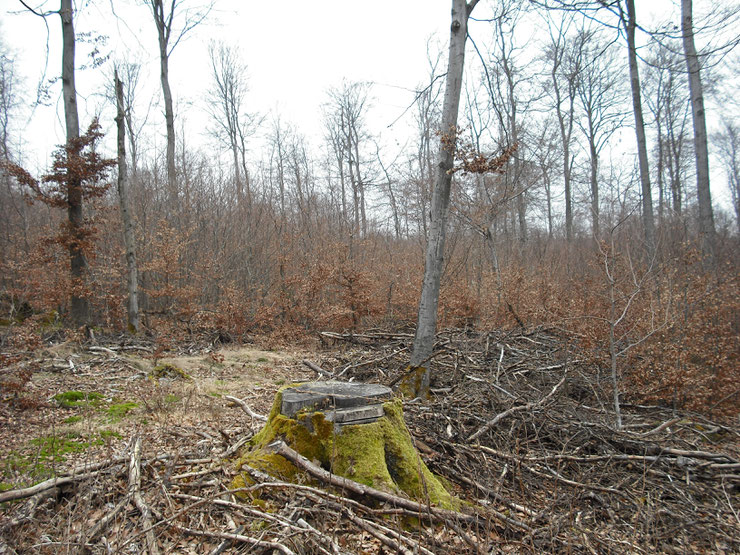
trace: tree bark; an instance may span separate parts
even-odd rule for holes
[[[410,367],[420,367],[431,356],[435,339],[440,286],[443,267],[447,217],[448,217],[458,111],[460,102],[468,19],[478,0],[472,0],[469,4],[462,0],[452,0],[452,7],[448,67],[442,117],[442,132],[450,141],[440,141],[435,185],[432,198],[431,221],[425,259],[425,270],[418,312],[417,326],[410,363]],[[431,375],[428,365],[414,385],[413,393],[418,396],[428,395]]]
[[[600,237],[600,214],[599,195],[598,172],[598,153],[592,133],[589,138],[590,168],[591,207],[592,219],[592,231],[593,237],[597,242]]]
[[[90,312],[88,299],[84,295],[88,266],[82,243],[83,238],[82,229],[84,224],[82,186],[79,180],[70,180],[67,184],[68,217],[71,239],[69,246],[70,266],[72,282],[72,291],[70,299],[70,314],[72,322],[78,326],[89,322]],[[79,138],[79,119],[76,98],[75,73],[75,39],[72,0],[61,0],[60,14],[62,25],[63,50],[62,57],[62,83],[67,145],[71,146],[74,141]]]
[[[152,11],[158,34],[160,65],[160,77],[165,108],[166,130],[167,139],[166,156],[168,187],[173,207],[178,207],[178,195],[175,158],[175,136],[174,115],[172,95],[169,80],[169,57],[168,46],[171,33],[172,19],[174,15],[174,2],[168,17],[164,14],[163,0],[151,0]]]
[[[622,16],[622,23],[625,28],[627,38],[629,69],[638,153],[638,158],[642,198],[642,216],[646,246],[649,259],[655,255],[655,229],[647,148],[647,144],[643,114],[642,110],[641,89],[637,58],[635,34],[636,28],[635,0],[626,0],[627,12],[627,21]]]
[[[699,232],[705,269],[716,270],[716,234],[714,222],[710,188],[708,146],[702,84],[701,80],[699,59],[694,42],[693,20],[692,11],[692,0],[681,0],[682,26],[683,45],[687,68],[693,121],[697,182],[697,194],[699,209]]]
[[[134,232],[130,206],[128,176],[125,145],[125,124],[123,93],[123,87],[116,68],[114,76],[117,106],[116,122],[117,126],[118,176],[117,184],[119,199],[119,204],[123,226],[124,241],[128,273],[127,278],[128,302],[128,326],[131,333],[139,333],[138,280],[138,271],[136,257],[136,249]]]

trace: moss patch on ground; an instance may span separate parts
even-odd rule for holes
[[[103,398],[102,394],[95,392],[67,391],[53,396],[53,400],[61,407],[66,408],[81,408],[89,406],[95,406],[99,404]]]
[[[66,461],[67,456],[85,452],[91,447],[104,445],[113,438],[121,438],[120,434],[111,430],[101,430],[86,437],[76,431],[69,431],[53,435],[43,436],[30,440],[26,448],[19,451],[11,451],[0,466],[0,474],[10,482],[20,476],[25,476],[33,482],[45,479],[53,475],[53,467]]]
[[[109,420],[113,423],[119,422],[123,418],[136,408],[140,407],[138,403],[130,401],[115,403],[110,405],[106,410]]]
[[[158,379],[164,378],[167,379],[176,379],[192,380],[192,377],[188,374],[180,367],[170,363],[164,363],[154,367],[150,374],[151,378]]]
[[[282,439],[291,447],[316,464],[335,473],[363,484],[395,494],[404,494],[418,501],[448,508],[457,508],[460,504],[446,489],[420,458],[403,419],[402,404],[398,399],[384,404],[384,416],[373,423],[345,426],[336,434],[332,422],[326,421],[323,412],[304,412],[291,419],[280,413],[282,390],[277,394],[267,422],[263,429],[253,437],[237,463],[237,471],[246,465],[287,480],[306,480],[306,476],[287,460],[265,448],[276,439]],[[252,483],[248,475],[241,473],[232,486],[236,488]]]

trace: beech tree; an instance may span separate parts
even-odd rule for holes
[[[204,21],[210,12],[212,3],[204,7],[188,9],[183,7],[183,0],[170,0],[169,6],[165,7],[165,0],[147,0],[152,11],[153,19],[156,27],[159,47],[160,71],[160,78],[164,102],[167,144],[166,151],[167,174],[169,193],[173,207],[179,206],[175,151],[175,130],[173,100],[169,79],[169,63],[172,52],[188,32]],[[173,26],[175,19],[180,14],[184,20],[182,26],[178,29]]]
[[[716,269],[716,237],[711,198],[709,175],[709,162],[708,145],[703,90],[701,78],[701,66],[694,40],[693,11],[692,0],[681,0],[681,25],[683,44],[687,68],[694,129],[694,146],[696,161],[697,194],[699,213],[699,232],[705,265],[712,270]]]
[[[365,126],[365,119],[368,101],[368,87],[361,83],[344,83],[341,88],[334,88],[329,91],[330,101],[326,106],[325,121],[331,147],[334,151],[343,192],[343,207],[347,206],[345,187],[345,182],[351,187],[353,224],[352,233],[356,236],[367,236],[367,212],[366,189],[369,181],[363,163],[364,145],[370,142]]]
[[[546,56],[550,64],[550,74],[554,104],[562,146],[562,160],[564,191],[566,240],[570,243],[573,239],[573,204],[572,179],[574,160],[574,155],[571,150],[573,132],[575,125],[575,106],[582,69],[584,48],[589,36],[584,33],[568,36],[568,28],[573,22],[572,15],[562,19],[560,26],[556,30],[550,24],[550,41],[546,50]]]
[[[234,174],[238,203],[250,198],[250,178],[246,162],[247,138],[253,133],[252,129],[256,122],[256,117],[245,113],[244,109],[248,87],[246,76],[246,66],[241,62],[235,49],[227,45],[211,43],[209,47],[213,84],[208,94],[209,107],[215,126],[214,134],[229,150],[233,158]]]
[[[498,3],[492,22],[493,32],[493,40],[490,59],[485,61],[484,74],[486,87],[489,94],[490,108],[497,115],[500,143],[507,145],[518,145],[521,140],[521,121],[527,112],[534,95],[529,95],[526,101],[522,102],[522,89],[528,77],[522,73],[522,63],[517,57],[523,48],[516,43],[516,28],[520,24],[524,9],[523,5],[515,0],[505,0]],[[503,176],[503,186],[504,192],[500,197],[514,200],[519,242],[526,242],[528,233],[526,214],[527,207],[526,188],[522,180],[523,168],[521,154],[509,158],[507,170]]]
[[[432,199],[430,228],[426,251],[424,276],[418,312],[417,324],[410,364],[416,378],[408,382],[413,396],[428,396],[431,376],[429,362],[435,341],[439,295],[444,257],[444,251],[457,130],[457,119],[461,93],[468,24],[469,17],[479,0],[452,0],[452,10],[447,74],[441,124],[442,137],[437,156],[436,178]]]
[[[117,181],[119,204],[123,227],[123,233],[127,267],[128,315],[128,322],[129,332],[138,333],[139,327],[138,278],[138,269],[136,255],[136,245],[134,233],[134,227],[130,204],[128,174],[126,155],[126,141],[125,137],[126,127],[124,108],[124,99],[123,86],[116,69],[114,73],[114,84],[115,88],[117,113],[116,117],[117,131],[118,176]]]
[[[637,149],[638,164],[641,189],[642,219],[645,242],[648,258],[652,258],[655,252],[655,227],[646,134],[642,104],[642,90],[638,62],[636,33],[638,26],[634,0],[616,0],[608,3],[602,0],[531,0],[536,4],[549,9],[573,10],[581,12],[591,18],[596,19],[595,13],[604,10],[617,18],[617,25],[626,37],[628,64]]]
[[[583,55],[586,61],[577,83],[577,93],[582,115],[576,121],[586,141],[589,158],[589,177],[592,225],[592,235],[597,241],[601,236],[600,221],[599,156],[612,136],[623,124],[626,113],[621,107],[625,99],[620,82],[620,75],[613,70],[617,62],[613,47],[591,35],[582,43]]]
[[[728,184],[731,194],[732,205],[736,220],[737,231],[740,233],[740,125],[731,121],[726,121],[723,128],[714,138],[714,142],[718,145],[725,172],[727,176]]]
[[[82,178],[80,172],[68,171],[57,174],[57,179],[64,181],[60,185],[64,195],[68,218],[69,238],[66,242],[70,260],[70,273],[72,280],[72,288],[70,294],[70,319],[77,325],[87,324],[90,320],[90,311],[89,302],[85,294],[88,264],[83,247],[85,240],[83,203],[84,203]],[[20,1],[31,13],[44,18],[56,14],[60,16],[62,32],[62,89],[67,147],[66,151],[60,150],[59,157],[66,156],[67,160],[79,155],[81,149],[75,80],[75,48],[74,11],[71,0],[61,0],[59,10],[43,12],[33,9],[24,2]]]
[[[686,175],[689,169],[687,164],[689,144],[689,126],[690,110],[689,95],[682,68],[685,62],[667,46],[658,45],[657,52],[647,60],[652,70],[646,74],[646,103],[654,118],[657,143],[655,148],[659,222],[664,222],[664,213],[670,201],[670,210],[673,216],[680,216],[683,210]]]
[[[6,216],[0,219],[0,242],[3,252],[7,252],[11,245],[11,235],[18,221],[14,221],[14,215],[18,217],[24,236],[26,235],[27,222],[26,213],[26,203],[13,185],[12,179],[2,166],[2,162],[12,162],[17,158],[11,143],[11,139],[15,129],[20,107],[20,98],[19,91],[23,89],[17,75],[15,59],[0,38],[0,211]]]

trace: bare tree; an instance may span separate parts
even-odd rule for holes
[[[626,114],[622,108],[625,99],[620,83],[621,79],[619,73],[614,71],[617,60],[611,44],[600,41],[593,34],[585,35],[582,46],[585,63],[577,84],[578,97],[583,116],[577,122],[586,140],[589,157],[589,178],[591,198],[592,233],[594,238],[598,240],[600,236],[600,197],[598,171],[600,154],[612,136],[623,124]]]
[[[412,187],[407,193],[413,200],[418,227],[422,237],[426,240],[429,225],[428,216],[434,177],[434,160],[433,145],[435,138],[435,129],[438,129],[440,117],[440,98],[442,89],[438,82],[440,76],[438,70],[442,53],[438,51],[435,57],[431,53],[431,47],[428,43],[427,54],[429,66],[429,79],[418,91],[415,99],[416,109],[414,116],[417,129],[417,134],[416,148],[409,163]]]
[[[655,251],[655,227],[645,126],[642,105],[642,96],[638,62],[636,34],[638,27],[634,0],[616,0],[608,2],[601,0],[531,0],[535,4],[550,9],[572,10],[579,11],[591,18],[596,20],[595,13],[604,10],[617,18],[617,25],[626,37],[630,81],[637,148],[639,173],[641,186],[642,206],[642,217],[645,241],[648,258],[652,258]],[[604,25],[612,27],[611,23],[600,21]]]
[[[0,38],[0,183],[2,187],[0,194],[0,211],[6,216],[0,219],[0,225],[2,229],[2,247],[5,253],[10,246],[13,229],[18,224],[22,230],[25,245],[28,252],[27,232],[28,230],[27,203],[20,192],[14,187],[14,183],[7,171],[2,166],[3,162],[8,163],[17,161],[18,154],[11,144],[19,114],[20,102],[20,95],[23,87],[16,70],[15,58]],[[18,217],[17,221],[13,215]]]
[[[521,140],[521,120],[535,98],[532,94],[522,95],[522,89],[531,77],[524,74],[518,56],[521,47],[515,43],[515,31],[519,24],[524,8],[523,4],[515,0],[504,0],[498,3],[493,18],[493,39],[490,59],[482,60],[484,67],[484,82],[488,91],[491,108],[497,116],[499,141],[505,145],[517,145]],[[527,198],[526,188],[522,183],[522,149],[509,159],[503,185],[504,194],[515,202],[516,219],[518,223],[520,242],[524,243],[527,239],[527,222],[526,218]],[[515,190],[517,194],[511,195],[507,192]],[[526,101],[522,102],[522,96],[527,97]]]
[[[216,126],[214,134],[231,152],[233,159],[235,181],[238,201],[250,198],[250,179],[246,161],[247,139],[252,133],[257,118],[244,112],[246,97],[248,90],[246,66],[242,63],[235,49],[222,43],[211,43],[209,47],[213,84],[208,94],[209,100],[208,109],[211,113]]]
[[[4,44],[0,40],[0,157],[9,159],[10,155],[9,135],[12,121],[18,105],[17,90],[16,91],[17,78],[14,61]]]
[[[151,9],[157,32],[159,48],[160,68],[160,78],[165,108],[165,113],[167,140],[166,159],[169,195],[174,206],[178,206],[178,188],[176,172],[175,145],[175,130],[173,100],[169,79],[169,63],[171,54],[182,39],[194,28],[206,19],[212,7],[212,3],[204,7],[192,8],[183,8],[184,0],[170,0],[169,6],[165,8],[165,0],[147,0]],[[175,20],[180,15],[184,21],[179,29],[173,27]]]
[[[131,180],[135,181],[138,171],[140,154],[139,149],[140,136],[148,120],[150,109],[152,105],[152,100],[150,100],[148,108],[142,118],[135,118],[137,96],[140,88],[141,80],[141,65],[137,63],[123,63],[118,65],[119,74],[121,78],[123,89],[124,117],[125,121],[129,148],[129,156],[131,161],[130,168]]]
[[[626,14],[619,3],[619,11],[620,21],[626,33],[628,54],[628,60],[638,154],[638,159],[642,198],[642,215],[646,246],[649,258],[652,258],[655,252],[655,228],[649,167],[646,138],[641,96],[641,86],[638,66],[636,36],[636,30],[637,26],[635,4],[634,0],[626,0]]]
[[[343,205],[346,213],[345,181],[351,186],[354,225],[352,233],[364,237],[367,233],[367,211],[366,190],[369,180],[363,160],[366,145],[371,143],[365,128],[365,118],[368,100],[368,86],[361,83],[344,83],[341,88],[329,90],[330,102],[325,108],[325,122],[328,132],[328,137],[336,159],[339,175],[342,182]]]
[[[657,139],[656,152],[656,170],[659,199],[658,206],[660,223],[664,220],[664,213],[670,192],[670,205],[673,215],[681,215],[683,209],[684,183],[688,169],[687,162],[689,115],[690,110],[689,95],[681,67],[686,63],[670,48],[662,44],[658,44],[655,54],[648,59],[649,70],[645,81],[647,88],[646,103],[654,118]]]
[[[684,50],[687,68],[693,119],[697,182],[697,195],[699,211],[699,231],[705,265],[712,270],[716,270],[716,238],[710,190],[708,142],[701,75],[701,65],[694,41],[693,8],[692,0],[681,0],[681,25]]]
[[[130,204],[128,174],[125,145],[126,141],[125,137],[126,129],[123,86],[116,69],[114,73],[114,81],[116,96],[117,113],[116,117],[117,131],[118,171],[117,185],[118,189],[119,205],[122,220],[126,260],[128,272],[127,279],[128,301],[128,326],[131,333],[138,333],[139,327],[138,278],[138,269],[136,255],[136,246],[133,221]]]
[[[566,241],[573,241],[573,207],[572,178],[574,159],[571,147],[575,118],[575,106],[583,62],[582,58],[584,45],[588,40],[587,34],[583,33],[568,36],[569,27],[573,24],[573,17],[569,14],[561,19],[557,29],[550,23],[550,40],[546,52],[546,56],[551,65],[550,72],[554,104],[562,146],[562,162],[564,189]]]
[[[445,140],[440,141],[436,179],[432,199],[431,223],[426,252],[425,269],[412,354],[409,363],[416,378],[411,380],[411,393],[416,396],[428,395],[431,376],[429,362],[435,341],[440,284],[443,266],[446,226],[449,209],[453,162],[457,131],[457,121],[462,85],[466,41],[469,17],[479,0],[452,0],[452,7],[448,64],[441,127]]]

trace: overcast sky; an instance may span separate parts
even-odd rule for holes
[[[278,2],[243,0],[219,0],[207,21],[190,33],[171,55],[170,76],[178,116],[185,119],[191,140],[203,120],[201,100],[211,80],[207,48],[210,40],[220,40],[237,47],[248,68],[250,109],[265,114],[279,112],[283,121],[293,123],[308,137],[321,133],[321,105],[326,101],[328,88],[340,85],[343,80],[373,82],[374,130],[385,129],[414,99],[413,89],[428,78],[427,44],[430,39],[436,42],[435,48],[444,48],[450,16],[450,0],[282,0]],[[77,0],[76,34],[91,32],[110,37],[103,50],[111,53],[112,59],[143,63],[146,80],[140,99],[144,109],[152,96],[160,105],[159,66],[156,31],[149,9],[135,0],[96,0],[84,3]],[[4,42],[14,50],[25,85],[26,100],[31,101],[46,59],[47,28],[42,19],[24,11],[17,0],[0,0],[3,7],[0,22]],[[63,115],[58,86],[53,89],[52,109],[37,108],[29,125],[22,126],[30,157],[43,164],[47,154],[54,145],[64,142]],[[78,69],[77,80],[81,121],[86,122],[104,106],[103,81],[110,78],[111,65],[98,69]],[[61,63],[61,37],[59,16],[48,17],[49,51],[47,78],[59,76]],[[158,105],[149,119],[164,134],[162,110]],[[77,56],[77,68],[86,63],[87,45],[80,45]],[[50,10],[58,8],[58,0],[50,0],[40,5]],[[113,133],[112,121],[102,122],[109,135]],[[195,0],[186,0],[185,5],[198,5]],[[118,18],[111,14],[113,5]]]

